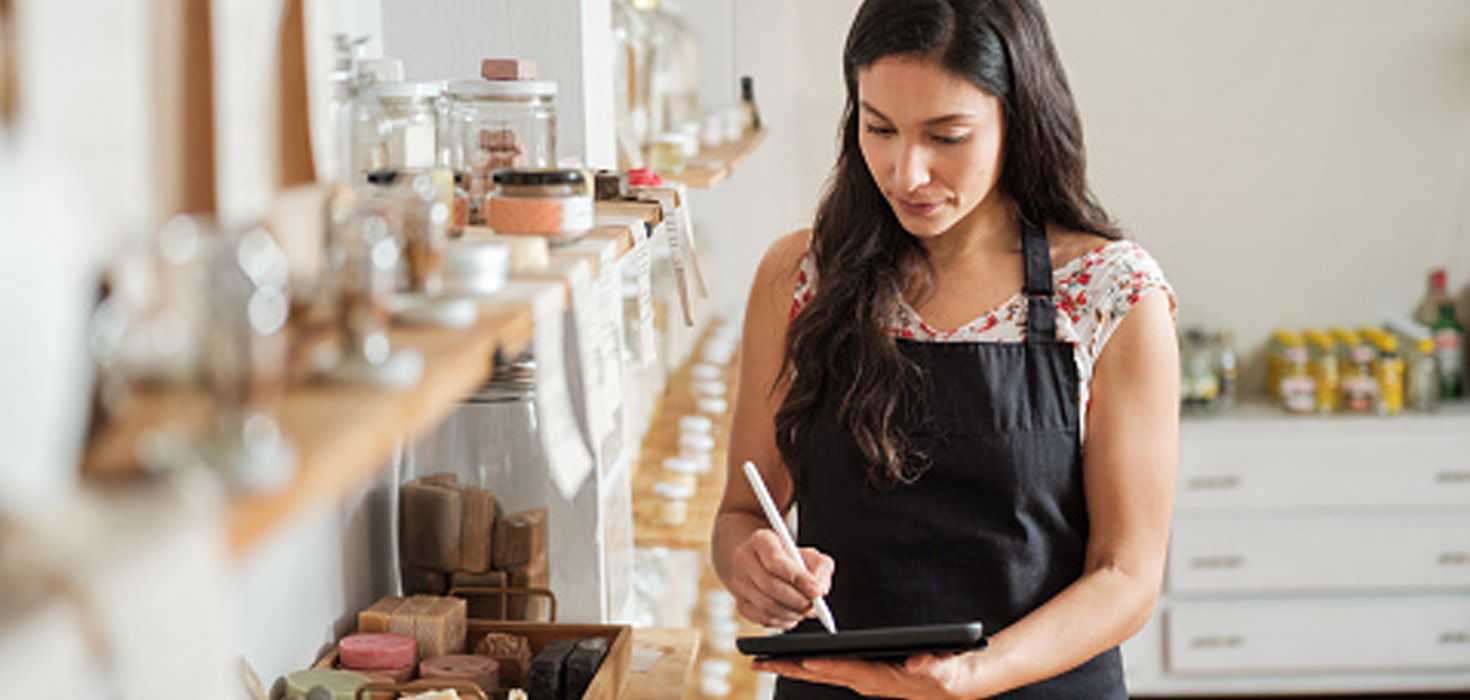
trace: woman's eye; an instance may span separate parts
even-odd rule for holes
[[[931,136],[935,142],[945,145],[957,145],[962,144],[969,140],[970,136],[969,134],[955,136],[935,135]]]
[[[886,136],[894,134],[896,130],[890,127],[885,127],[873,124],[866,124],[866,131],[869,133],[882,136]]]

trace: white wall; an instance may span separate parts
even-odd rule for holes
[[[1457,290],[1470,278],[1470,3],[1454,0],[1389,3],[1366,0],[1245,0],[1212,2],[1165,0],[1043,0],[1086,125],[1093,188],[1127,230],[1160,260],[1183,300],[1181,322],[1234,328],[1241,351],[1256,351],[1273,326],[1374,323],[1413,310],[1430,266],[1446,263]],[[775,235],[807,222],[834,152],[841,99],[840,52],[857,0],[802,0],[792,9],[741,2],[737,20],[737,63],[755,72],[774,137],[731,184],[737,192],[745,180],[761,180],[732,210],[749,213],[718,275],[743,288],[759,254]]]

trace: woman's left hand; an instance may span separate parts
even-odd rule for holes
[[[862,695],[921,700],[954,700],[987,696],[996,692],[981,688],[976,675],[978,658],[972,653],[940,656],[929,654],[915,655],[900,663],[836,659],[809,659],[797,661],[760,661],[753,664],[755,670],[776,673],[793,679],[846,687]]]

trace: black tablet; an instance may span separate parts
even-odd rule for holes
[[[976,622],[916,626],[875,628],[834,633],[820,632],[791,632],[767,636],[738,638],[737,645],[741,653],[757,657],[762,660],[785,660],[807,658],[843,658],[886,659],[903,658],[917,654],[959,652],[983,648],[986,644],[982,623]]]

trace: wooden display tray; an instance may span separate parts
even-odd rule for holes
[[[494,621],[471,618],[467,621],[466,645],[472,647],[464,653],[473,651],[471,642],[490,632],[508,633],[527,637],[533,656],[541,651],[550,641],[558,639],[578,640],[589,637],[602,637],[609,640],[609,650],[596,674],[583,695],[581,700],[618,700],[631,671],[632,627],[625,625],[612,625],[508,621]],[[312,667],[326,669],[336,668],[338,651],[335,646]]]

